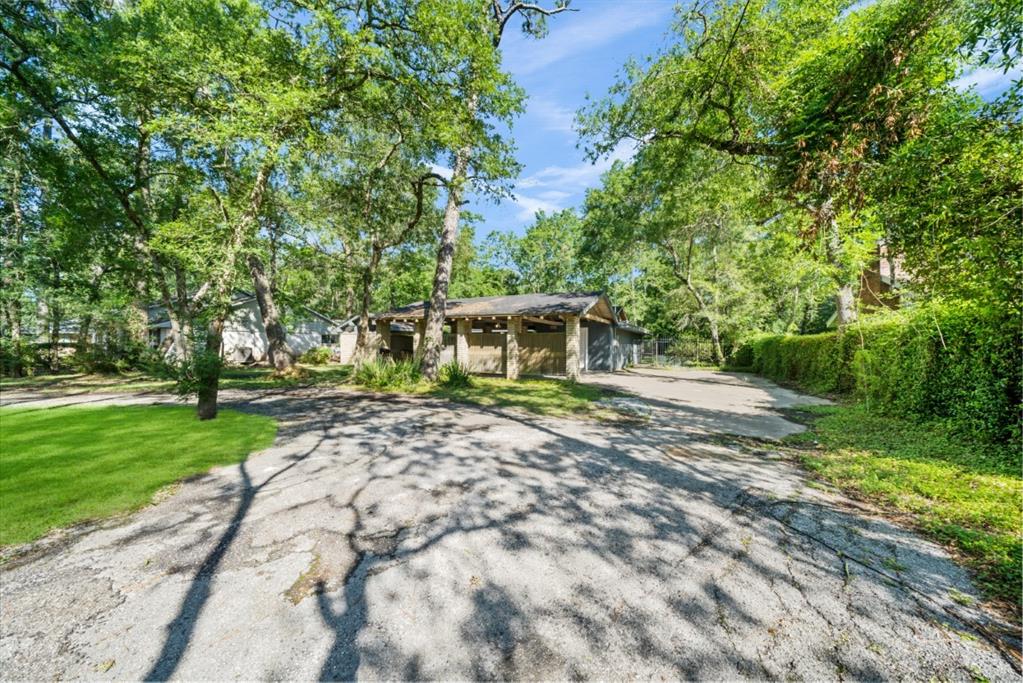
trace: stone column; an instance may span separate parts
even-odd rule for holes
[[[414,358],[418,359],[422,358],[422,344],[425,338],[426,326],[426,320],[425,317],[416,321],[413,336],[413,350]]]
[[[519,375],[519,349],[518,345],[519,335],[521,328],[521,317],[512,317],[508,319],[508,327],[506,343],[506,378],[511,379],[518,379]]]
[[[579,353],[580,349],[580,320],[578,316],[572,315],[566,315],[564,318],[565,325],[566,361],[566,377],[571,380],[578,380],[580,373]]]
[[[386,348],[389,352],[391,349],[391,335],[390,320],[376,320],[376,332],[380,340],[382,348]]]
[[[471,332],[471,321],[467,319],[459,319],[456,323],[456,342],[455,357],[457,362],[467,369],[469,366],[469,336]]]

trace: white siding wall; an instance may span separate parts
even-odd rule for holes
[[[287,335],[287,342],[298,356],[311,349],[324,346],[321,335],[330,333],[330,324],[318,318],[311,318],[307,320],[297,320],[292,323]]]
[[[252,357],[257,361],[266,360],[268,348],[268,344],[257,302],[252,300],[237,307],[225,323],[223,337],[223,356],[229,362],[240,362],[245,360],[247,355],[246,351],[251,350]]]

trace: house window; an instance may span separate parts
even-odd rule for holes
[[[321,336],[321,343],[324,345],[334,345],[338,344],[339,340],[339,335],[332,333],[322,333]]]

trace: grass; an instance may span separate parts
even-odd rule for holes
[[[811,431],[790,437],[788,441],[805,466],[825,480],[879,504],[882,508],[910,515],[916,526],[938,541],[951,547],[977,575],[978,584],[991,597],[1007,601],[1019,613],[1021,602],[1021,555],[1023,551],[1023,481],[1019,448],[968,443],[950,434],[943,426],[874,415],[861,406],[847,406],[819,406],[801,409],[813,416]]]
[[[222,409],[216,420],[197,422],[192,406],[118,406],[114,407],[68,407],[45,409],[0,409],[0,546],[32,541],[51,530],[87,520],[103,518],[145,506],[159,489],[191,475],[204,472],[214,466],[239,462],[250,452],[270,446],[276,434],[276,424],[271,418]]]
[[[487,377],[473,377],[471,387],[453,387],[433,386],[426,389],[427,394],[458,402],[487,406],[513,407],[522,409],[535,414],[552,416],[603,417],[614,412],[600,404],[600,400],[621,394],[585,384],[554,379],[527,379],[511,380]]]
[[[0,390],[13,390],[60,393],[75,392],[125,392],[142,391],[169,392],[173,390],[174,381],[157,378],[138,372],[118,374],[77,374],[43,375],[31,377],[0,379]],[[268,389],[318,385],[331,385],[344,383],[351,377],[352,369],[350,365],[302,366],[304,377],[274,377],[270,368],[239,368],[229,367],[222,370],[220,389]]]
[[[487,406],[514,407],[539,415],[611,418],[621,418],[618,413],[598,403],[602,399],[624,394],[583,384],[554,379],[531,378],[512,381],[501,378],[473,376],[469,387],[449,387],[420,380],[391,386],[364,386],[358,383],[350,365],[304,366],[305,376],[300,378],[274,377],[270,368],[224,368],[220,384],[220,389],[259,390],[305,386],[338,386],[375,391],[428,395],[459,402]],[[82,374],[50,375],[0,380],[0,390],[18,390],[51,393],[131,392],[136,391],[169,392],[173,391],[173,381],[159,379],[139,373],[126,373],[118,375],[86,375]]]

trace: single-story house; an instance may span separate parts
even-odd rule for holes
[[[226,361],[233,363],[259,363],[267,360],[268,343],[260,310],[254,294],[241,290],[235,290],[232,300],[232,314],[225,323],[221,354]],[[349,359],[354,348],[355,330],[351,321],[338,322],[325,315],[304,306],[288,312],[287,342],[297,356],[316,347],[327,347],[333,350],[335,356],[340,356],[347,349]],[[154,304],[148,307],[148,330],[151,347],[163,349],[166,355],[177,355],[170,334],[171,327],[164,305]]]
[[[615,308],[604,294],[597,293],[539,293],[448,300],[445,311],[446,332],[441,357],[442,364],[456,359],[474,372],[516,378],[520,375],[561,375],[576,379],[582,372],[619,370],[639,362],[644,329],[629,323],[623,312]],[[411,356],[424,336],[429,303],[424,300],[375,315],[376,329],[384,346],[396,357]]]

